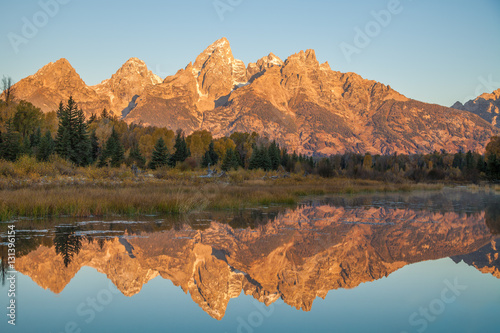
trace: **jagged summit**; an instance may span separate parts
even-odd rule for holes
[[[232,62],[234,59],[230,45],[229,41],[224,37],[213,43],[204,50],[196,59],[193,65],[195,70],[200,71],[205,65],[207,61],[213,57],[217,57],[219,59],[228,63]]]
[[[457,101],[452,107],[456,109],[468,111],[476,114],[490,123],[494,126],[500,127],[500,121],[498,121],[498,117],[500,114],[500,88],[490,93],[484,93],[472,100],[470,100],[463,104]]]
[[[490,93],[485,93],[481,94],[478,98],[481,98],[487,100],[499,100],[500,98],[500,88]]]
[[[361,153],[425,153],[443,149],[448,151],[469,150],[483,151],[490,137],[500,133],[497,129],[471,113],[411,100],[384,84],[371,80],[367,80],[356,74],[333,71],[327,62],[319,64],[314,50],[310,49],[293,54],[284,61],[272,53],[247,65],[242,61],[234,58],[229,41],[224,37],[207,46],[187,67],[162,80],[150,71],[142,60],[131,57],[108,79],[92,87],[87,86],[65,58],[49,64],[35,74],[22,80],[15,85],[17,99],[26,99],[46,111],[55,110],[60,101],[73,95],[87,115],[101,112],[104,107],[129,122],[183,130],[188,134],[195,130],[208,129],[216,136],[229,135],[235,131],[254,132],[278,141],[282,145],[301,153],[326,155],[349,151]],[[493,103],[490,114],[498,114],[498,107]],[[481,101],[491,97],[484,95]],[[495,98],[500,92],[491,94]]]

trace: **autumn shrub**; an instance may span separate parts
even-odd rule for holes
[[[65,176],[74,176],[76,173],[76,167],[70,162],[69,161],[55,155],[56,156],[52,156],[48,163],[52,163],[59,174]]]
[[[0,160],[0,176],[10,178],[19,178],[21,175],[17,169],[15,167],[14,163],[9,161],[4,160]]]

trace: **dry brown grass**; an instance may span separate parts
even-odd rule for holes
[[[246,176],[241,176],[236,172],[222,179],[203,179],[191,174],[167,176],[162,179],[147,177],[137,180],[128,179],[115,181],[99,181],[96,176],[92,181],[84,177],[82,181],[70,182],[56,181],[34,186],[19,186],[0,190],[0,219],[5,220],[20,216],[29,217],[68,216],[81,217],[92,216],[150,214],[155,213],[162,214],[169,213],[178,214],[211,209],[220,210],[241,208],[275,204],[293,205],[299,202],[304,196],[340,193],[352,194],[363,192],[377,192],[423,190],[433,190],[442,188],[438,185],[387,184],[375,181],[340,179],[325,179],[317,177],[300,177],[273,179],[256,178],[245,180]]]
[[[291,205],[298,203],[304,196],[340,193],[351,194],[363,192],[378,192],[440,189],[441,185],[409,184],[394,184],[375,181],[334,178],[328,179],[312,176],[305,177],[294,173],[286,178],[278,172],[272,172],[240,170],[229,172],[224,178],[199,178],[205,171],[187,171],[167,168],[148,172],[137,177],[127,168],[98,168],[94,167],[78,168],[66,161],[56,158],[44,164],[31,157],[23,157],[14,163],[0,160],[0,219],[4,220],[19,216],[28,217],[68,216],[80,217],[91,216],[150,214],[154,213],[163,214],[167,213],[180,214],[208,209],[225,210],[274,204]]]

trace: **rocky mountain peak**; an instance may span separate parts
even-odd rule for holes
[[[484,93],[479,96],[476,100],[480,98],[484,99],[485,100],[500,100],[500,88],[490,93]]]
[[[264,57],[260,59],[255,63],[249,63],[247,69],[248,77],[251,78],[255,75],[264,71],[268,68],[270,68],[276,66],[280,66],[280,67],[284,65],[284,62],[278,57],[272,53],[268,54],[270,55]]]
[[[247,82],[247,71],[243,61],[235,59],[232,53],[230,45],[227,39],[224,37],[213,43],[202,52],[196,59],[193,65],[192,71],[198,83],[198,88],[200,97],[208,96],[210,100],[214,100],[227,95],[236,87]]]
[[[117,71],[110,80],[120,80],[135,81],[142,78],[149,80],[151,84],[157,84],[162,82],[162,79],[158,76],[150,71],[144,61],[134,57],[126,61]],[[109,81],[105,80],[104,82]]]
[[[298,53],[294,54],[287,58],[286,62],[285,60],[285,65],[292,64],[297,64],[295,63],[302,64],[308,66],[312,66],[319,67],[319,63],[317,60],[316,55],[314,50],[310,49],[309,49],[305,51],[302,50]]]
[[[207,61],[213,57],[219,59],[225,63],[230,64],[234,59],[230,45],[229,41],[224,37],[213,43],[204,50],[196,59],[193,66],[196,71],[201,71],[204,66],[205,66]]]
[[[86,85],[74,68],[71,65],[68,60],[62,58],[55,62],[51,62],[43,67],[33,75],[27,77],[21,80],[14,85],[16,92],[15,98],[19,100],[25,100],[30,102],[41,109],[45,112],[56,111],[60,101],[65,101],[71,96],[78,101],[80,107],[86,107],[82,105],[88,100],[92,100],[96,106],[100,103],[94,91]]]
[[[74,70],[70,63],[69,62],[66,58],[60,58],[60,59],[53,63],[51,61],[47,66],[43,67],[56,68],[69,69]]]
[[[55,62],[51,62],[40,69],[32,78],[40,81],[44,85],[48,85],[54,87],[60,87],[66,85],[85,85],[84,81],[80,77],[75,70],[71,65],[67,59],[61,58]]]
[[[490,93],[484,93],[472,100],[467,101],[464,105],[458,101],[454,104],[453,104],[452,108],[471,112],[479,116],[490,123],[494,126],[500,127],[500,121],[497,119],[500,114],[500,88]]]
[[[320,69],[322,70],[326,70],[330,71],[332,70],[327,60],[326,62],[320,65]]]
[[[111,111],[120,117],[129,113],[135,106],[135,101],[147,87],[161,83],[162,79],[158,76],[150,71],[144,61],[134,57],[132,57],[125,62],[110,78],[93,87],[95,91],[99,94],[109,98]]]
[[[315,51],[312,49],[307,49],[305,53],[306,59],[306,63],[314,64],[318,64],[319,66],[319,62],[317,60]]]

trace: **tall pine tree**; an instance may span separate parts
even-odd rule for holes
[[[76,102],[70,97],[65,107],[61,101],[57,114],[59,121],[59,125],[56,137],[56,151],[59,156],[69,160],[77,165],[86,165],[92,162],[91,153],[91,144],[83,111],[78,109]]]
[[[40,143],[37,150],[36,156],[37,160],[42,161],[48,161],[49,158],[53,153],[55,149],[55,144],[53,139],[52,138],[50,131],[47,131],[43,137],[41,138]]]
[[[185,161],[190,154],[185,140],[183,132],[179,129],[176,136],[174,148],[175,150],[174,154],[171,155],[169,159],[169,164],[171,167],[175,167],[175,166],[178,162],[182,162]]]
[[[207,152],[205,152],[205,153],[202,160],[202,166],[205,167],[216,165],[219,159],[219,157],[215,151],[214,147],[214,143],[212,140],[209,145],[209,148]]]
[[[227,148],[224,159],[222,165],[222,170],[227,171],[234,169],[236,170],[239,167],[240,163],[239,159],[236,152],[231,148]]]
[[[273,170],[277,170],[281,163],[281,160],[280,151],[279,147],[275,141],[274,141],[270,144],[268,152],[271,164],[271,169]]]
[[[81,109],[77,109],[76,112],[75,132],[73,135],[73,139],[74,151],[75,155],[73,159],[76,165],[89,165],[92,161],[92,150],[91,141],[88,132],[88,128],[83,111]]]
[[[146,163],[146,160],[139,150],[139,147],[137,143],[134,143],[130,150],[128,160],[128,164],[134,164],[138,167],[140,168],[144,168]]]
[[[163,166],[167,165],[169,161],[168,150],[162,137],[160,137],[156,143],[152,154],[152,158],[150,162],[149,167],[154,170]]]
[[[2,140],[0,147],[0,158],[11,161],[15,161],[20,153],[21,151],[21,138],[19,134],[13,130],[12,121],[7,122],[7,132],[3,135]]]
[[[249,169],[262,169],[266,171],[271,170],[272,168],[271,160],[269,156],[268,150],[264,145],[260,146],[262,147],[254,146],[252,154],[249,163]]]
[[[119,137],[113,126],[111,135],[107,141],[104,149],[100,157],[98,166],[101,167],[108,165],[112,167],[119,167],[123,163],[125,159],[124,154],[124,149],[120,141]]]
[[[100,149],[98,139],[95,131],[96,130],[92,131],[90,136],[91,152],[91,157],[92,163],[98,160],[99,155],[100,153]]]

